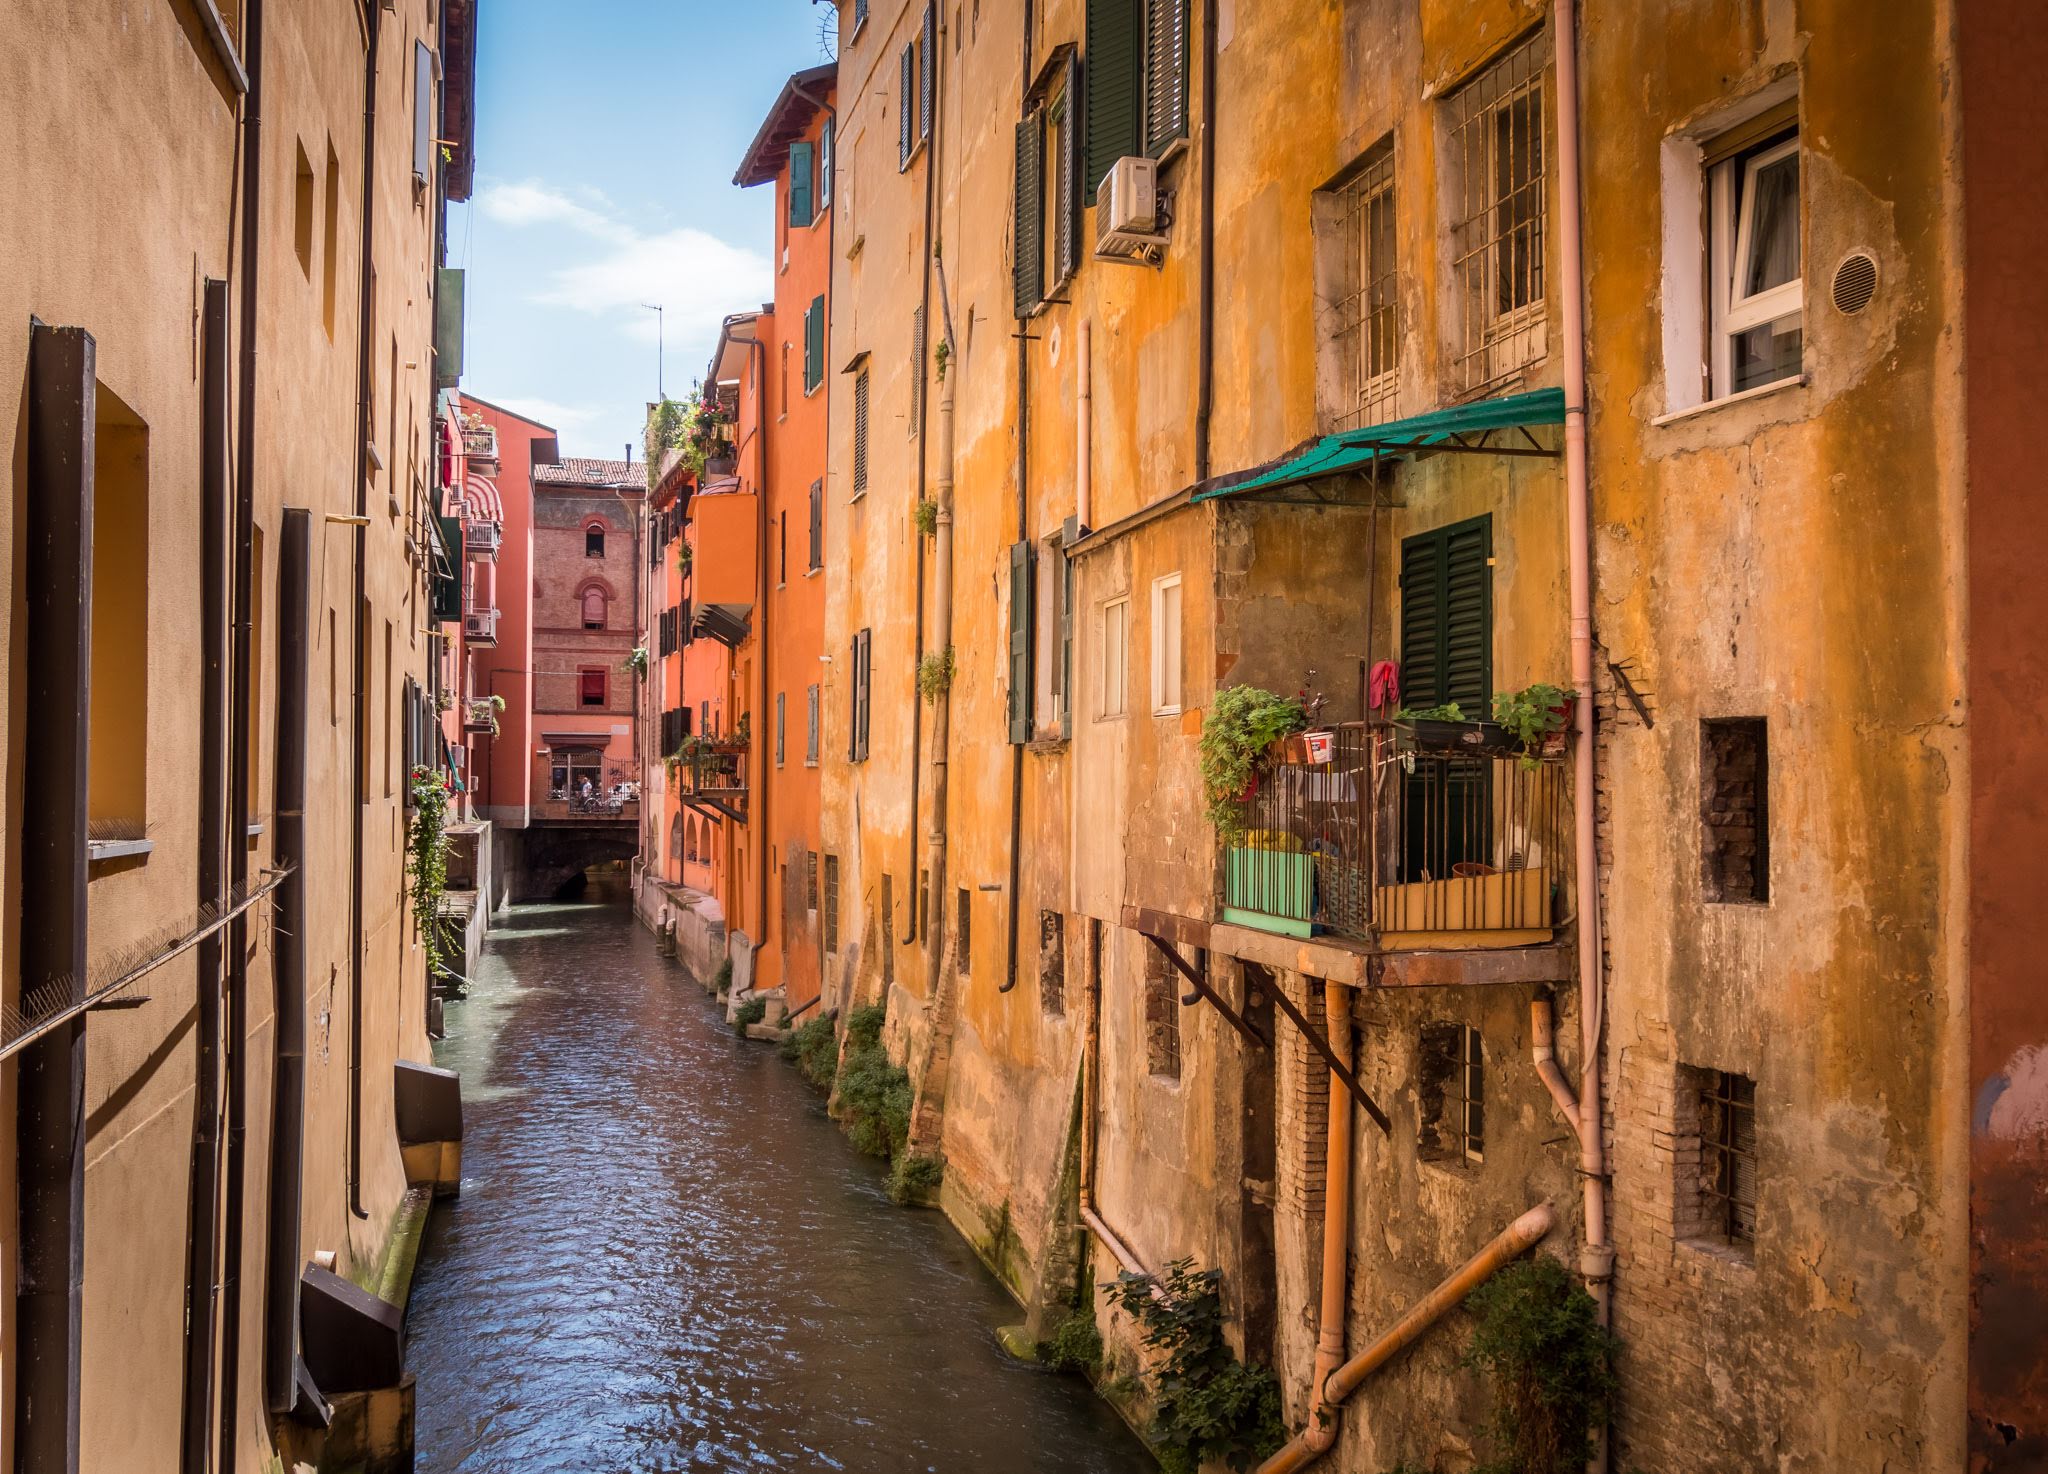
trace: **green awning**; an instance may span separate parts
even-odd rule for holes
[[[1469,443],[1464,437],[1499,430],[1564,423],[1565,397],[1562,388],[1547,388],[1491,399],[1486,399],[1324,437],[1241,482],[1198,492],[1196,501],[1289,485],[1325,476],[1369,468],[1376,458],[1382,461],[1423,450],[1499,451],[1503,448]]]

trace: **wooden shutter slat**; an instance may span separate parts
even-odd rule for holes
[[[1061,281],[1071,275],[1078,266],[1078,252],[1081,235],[1082,189],[1080,181],[1083,165],[1081,102],[1081,63],[1078,54],[1070,54],[1066,63],[1063,86],[1063,118],[1058,166],[1056,266],[1055,273]]]
[[[1009,741],[1015,745],[1030,741],[1032,695],[1030,657],[1032,589],[1032,545],[1027,541],[1019,541],[1011,545],[1011,587],[1009,641]]]
[[[1086,167],[1082,182],[1083,205],[1092,205],[1099,186],[1118,158],[1139,153],[1140,104],[1142,75],[1141,0],[1087,0],[1086,29],[1085,115],[1081,120],[1086,136]]]
[[[1016,125],[1015,150],[1015,213],[1013,225],[1013,291],[1015,316],[1021,318],[1030,316],[1042,302],[1043,278],[1042,113],[1036,113]]]
[[[1145,0],[1145,37],[1143,71],[1145,151],[1156,158],[1187,132],[1187,0]]]

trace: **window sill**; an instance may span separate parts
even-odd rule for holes
[[[88,864],[95,865],[125,859],[143,859],[154,851],[154,842],[146,839],[128,840],[101,840],[88,842]]]
[[[804,578],[809,579],[821,574],[824,570],[822,565],[809,569],[803,574]]]
[[[1700,404],[1655,417],[1651,421],[1652,427],[1662,427],[1724,408],[1753,401],[1760,398],[1809,385],[1810,375],[1802,373],[1775,382],[1706,401]]]
[[[865,499],[868,494],[867,489],[861,489],[851,494],[848,500],[848,505],[852,505]]]
[[[1179,717],[1184,709],[1179,705],[1157,707],[1153,709],[1152,715],[1157,718]]]
[[[1678,1240],[1681,1246],[1707,1259],[1739,1269],[1753,1271],[1754,1267],[1752,1246],[1738,1245],[1722,1238],[1689,1237]]]

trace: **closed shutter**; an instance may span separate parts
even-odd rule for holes
[[[818,147],[818,173],[817,200],[821,208],[830,205],[832,197],[834,157],[834,132],[833,119],[828,116],[822,126]]]
[[[1082,188],[1080,181],[1083,162],[1082,131],[1080,114],[1081,80],[1079,55],[1070,53],[1066,66],[1060,106],[1063,112],[1059,129],[1060,157],[1054,167],[1058,182],[1056,212],[1055,278],[1063,282],[1078,266],[1078,248],[1081,232]]]
[[[1032,545],[1027,541],[1012,543],[1010,555],[1009,666],[1009,741],[1014,744],[1027,743],[1031,736],[1031,695]]]
[[[1059,615],[1059,634],[1060,644],[1059,665],[1055,676],[1059,710],[1060,735],[1067,738],[1072,736],[1074,699],[1073,684],[1074,589],[1075,576],[1072,560],[1062,554]]]
[[[926,339],[924,309],[920,306],[913,310],[911,358],[911,400],[909,433],[915,436],[921,422],[925,393]]]
[[[1406,539],[1402,543],[1401,593],[1402,702],[1419,710],[1456,701],[1470,720],[1489,715],[1491,690],[1491,614],[1490,517],[1481,517]]]
[[[922,69],[919,88],[918,138],[923,141],[930,137],[935,103],[935,84],[938,51],[935,32],[935,6],[928,4],[923,14],[921,47]]]
[[[435,137],[433,99],[435,66],[433,52],[423,40],[415,40],[415,101],[413,171],[416,184],[424,186],[434,180]]]
[[[867,433],[868,423],[869,380],[867,371],[863,369],[855,377],[853,397],[853,455],[852,486],[853,494],[857,496],[865,492],[868,481]]]
[[[789,164],[788,222],[791,228],[808,227],[814,219],[813,160],[813,145],[808,142],[797,142],[790,145]]]
[[[785,694],[777,691],[775,699],[775,762],[778,767],[784,764],[785,738]]]
[[[853,680],[850,707],[849,758],[854,761],[864,761],[868,755],[871,676],[871,631],[863,629],[855,637],[852,644]]]
[[[463,546],[461,524],[458,517],[437,517],[446,561],[436,564],[431,593],[431,616],[437,622],[459,621],[462,617],[462,588]]]
[[[804,373],[804,389],[806,394],[815,390],[823,380],[825,351],[825,300],[822,294],[813,299],[804,319],[805,344]]]
[[[1042,302],[1043,265],[1042,240],[1043,225],[1042,174],[1043,116],[1038,112],[1016,125],[1014,251],[1013,271],[1015,315],[1020,318],[1031,316]]]
[[[823,567],[823,501],[822,478],[813,481],[810,491],[809,524],[809,568],[815,570]]]
[[[1145,0],[1144,81],[1144,151],[1156,158],[1187,132],[1187,0]]]
[[[1082,180],[1084,203],[1092,206],[1097,189],[1118,158],[1139,153],[1142,60],[1139,0],[1087,0],[1084,131],[1086,167]]]
[[[905,43],[900,57],[898,98],[900,110],[899,123],[899,172],[907,169],[914,144],[916,97],[916,68],[914,43]]]

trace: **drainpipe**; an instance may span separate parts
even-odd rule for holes
[[[197,880],[199,905],[221,909],[226,903],[225,757],[228,522],[228,302],[226,281],[208,281],[205,288],[199,581],[202,639]],[[223,945],[218,931],[199,943],[196,973],[194,1106],[190,1159],[184,1295],[186,1324],[183,1350],[180,1467],[184,1474],[202,1474],[207,1467],[213,1392],[218,1234],[219,1128],[218,1063]]]
[[[951,348],[949,343],[948,376],[941,380],[938,425],[938,456],[935,470],[934,599],[934,649],[943,652],[952,643],[954,403]],[[929,976],[936,977],[941,962],[945,925],[946,835],[950,692],[941,688],[933,701],[932,730],[932,818],[928,842],[929,908],[925,941]]]
[[[947,757],[950,691],[941,690],[933,703],[932,802],[927,887],[923,887],[928,990],[935,994],[945,931],[944,885],[947,806]],[[942,378],[932,584],[935,637],[932,648],[942,653],[950,647],[952,614],[952,403],[951,374],[956,359],[947,309],[941,339],[948,344],[948,377]],[[944,309],[943,265],[938,262],[935,232],[937,161],[942,138],[945,70],[941,65],[933,74],[933,127],[926,154],[921,303],[927,343],[932,337],[931,284],[935,268],[940,274]],[[911,873],[912,901],[901,943],[916,939],[919,917],[916,831],[922,773],[922,696],[913,679],[910,765]],[[916,538],[916,599],[913,674],[921,665],[926,649],[925,611],[926,581],[923,537]],[[926,499],[928,415],[919,414],[916,477],[918,502]],[[921,395],[927,368],[922,358],[917,367]],[[945,24],[942,15],[936,21],[935,38],[943,39]]]
[[[1577,889],[1582,1077],[1577,1112],[1585,1218],[1581,1268],[1603,1327],[1610,1322],[1613,1252],[1607,1234],[1601,1069],[1604,996],[1595,798],[1595,726],[1592,660],[1590,503],[1586,438],[1586,364],[1583,291],[1582,210],[1575,16],[1573,0],[1554,0],[1554,38],[1559,138],[1561,307],[1566,411],[1564,442],[1567,485],[1571,664],[1575,696],[1575,881]],[[1597,1474],[1607,1466],[1607,1441],[1602,1427],[1590,1466]]]
[[[1102,922],[1091,918],[1089,925],[1087,1024],[1084,1039],[1082,1083],[1082,1132],[1078,1198],[1080,1218],[1112,1254],[1126,1273],[1149,1277],[1150,1272],[1101,1217],[1094,1202],[1097,1100],[1099,1093],[1099,1022],[1102,986]],[[1155,1281],[1152,1287],[1153,1297],[1163,1301],[1165,1295]]]
[[[768,670],[770,625],[768,571],[766,563],[769,489],[768,438],[763,403],[765,388],[765,343],[757,337],[733,337],[733,341],[747,345],[754,369],[756,417],[757,536],[756,549],[757,615],[755,635],[759,650],[756,668],[754,711],[763,719],[751,735],[751,818],[757,882],[756,899],[758,919],[757,956],[765,948],[769,914],[769,792],[767,755],[770,732],[768,697]],[[758,987],[759,968],[753,973]]]
[[[376,98],[381,6],[369,5],[364,87],[362,222],[358,339],[359,343],[352,576],[354,637],[351,724],[351,780],[349,942],[349,1082],[347,1102],[347,1200],[350,1213],[360,1221],[369,1217],[361,1202],[362,1161],[363,879],[365,768],[361,755],[366,738],[363,715],[367,678],[366,630],[363,614],[366,595],[367,525],[367,452],[372,420],[371,379],[374,266],[373,257]]]
[[[1092,506],[1092,321],[1084,317],[1077,326],[1076,384],[1076,526],[1084,533],[1091,526]],[[1070,711],[1074,692],[1068,691]]]
[[[234,620],[231,630],[230,732],[228,853],[230,893],[239,896],[248,878],[252,584],[253,509],[255,474],[262,152],[260,124],[264,0],[247,0],[244,41],[249,87],[244,99],[240,331],[235,520],[232,537]],[[235,1469],[242,1331],[241,1294],[246,1178],[248,1008],[246,921],[239,914],[227,929],[227,1000],[225,1073],[227,1102],[221,1321],[226,1330],[220,1344],[219,1470]]]
[[[304,1140],[305,1020],[305,954],[304,817],[306,758],[308,595],[310,583],[310,512],[290,507],[282,513],[279,556],[279,663],[276,718],[275,865],[287,873],[278,888],[273,935],[275,1006],[272,1131],[265,1320],[265,1385],[267,1406],[280,1413],[293,1401],[297,1327]]]
[[[1409,1310],[1395,1326],[1380,1336],[1365,1350],[1330,1373],[1322,1384],[1319,1405],[1332,1411],[1371,1376],[1492,1275],[1533,1246],[1547,1233],[1555,1217],[1549,1203],[1531,1208]],[[1257,1474],[1290,1474],[1314,1461],[1334,1438],[1334,1431],[1318,1446],[1310,1442],[1317,1426],[1313,1425],[1258,1467]]]
[[[1577,1099],[1555,1058],[1555,1035],[1551,1003],[1547,997],[1538,996],[1532,999],[1530,1007],[1532,1048],[1532,1057],[1537,1073],[1551,1094],[1559,1112],[1568,1125],[1577,1131],[1580,1119]]]
[[[1200,161],[1200,189],[1201,195],[1198,304],[1198,380],[1195,425],[1195,480],[1198,485],[1210,476],[1210,431],[1213,397],[1214,365],[1214,227],[1216,118],[1217,0],[1204,0],[1203,21],[1202,104],[1203,134]]]
[[[1341,1075],[1333,1068],[1328,1073],[1328,1131],[1324,1217],[1322,1280],[1318,1345],[1313,1366],[1308,1424],[1298,1441],[1308,1461],[1330,1448],[1337,1438],[1339,1403],[1327,1390],[1329,1377],[1343,1363],[1348,1299],[1349,1225],[1351,1193],[1353,1101]],[[1347,1070],[1351,1067],[1353,1030],[1347,990],[1325,981],[1325,1031],[1332,1054]]]

